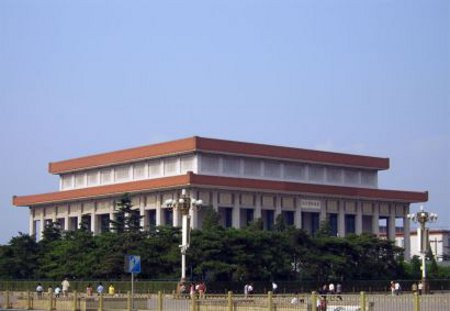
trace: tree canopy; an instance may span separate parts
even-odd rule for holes
[[[206,279],[210,281],[227,281],[239,282],[247,280],[257,281],[310,279],[319,282],[330,280],[416,278],[420,273],[420,263],[415,257],[410,264],[403,262],[402,249],[394,245],[391,241],[380,239],[368,234],[352,235],[341,238],[331,236],[327,223],[323,224],[315,236],[310,236],[301,230],[285,224],[282,218],[278,218],[271,231],[263,230],[261,220],[257,219],[244,229],[223,228],[219,223],[219,215],[210,207],[206,207],[203,230],[192,230],[191,235],[191,244],[187,254],[188,275],[196,279]],[[31,279],[36,278],[59,279],[68,276],[79,279],[112,279],[129,278],[124,269],[124,257],[128,254],[136,254],[141,256],[142,264],[141,278],[156,279],[177,279],[180,274],[180,250],[181,232],[180,228],[165,226],[156,227],[148,231],[141,230],[140,220],[128,197],[124,196],[118,203],[118,214],[111,226],[113,230],[95,236],[83,226],[74,231],[63,232],[56,223],[50,223],[44,228],[43,239],[38,242],[28,235],[20,233],[17,237],[13,237],[9,244],[0,246],[0,279]],[[432,276],[443,276],[442,272],[436,267]]]

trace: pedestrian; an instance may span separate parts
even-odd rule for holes
[[[390,284],[391,295],[394,296],[395,294],[395,282],[393,281],[391,281]]]
[[[254,289],[253,284],[254,283],[250,283],[248,287],[248,295],[250,296],[252,293]]]
[[[103,294],[104,288],[102,283],[100,282],[97,287],[97,289],[96,289],[99,296]]]
[[[108,294],[112,296],[116,295],[115,294],[115,289],[112,283],[111,283],[108,289]]]
[[[55,288],[54,293],[55,293],[55,297],[58,298],[59,298],[61,293],[61,289],[58,284]]]
[[[328,290],[329,294],[334,294],[335,292],[335,285],[332,283],[330,283],[328,287]]]
[[[278,286],[275,282],[272,282],[272,291],[275,295],[276,289],[277,291]]]
[[[86,293],[87,297],[91,297],[93,293],[93,289],[91,284],[89,283],[86,288]]]
[[[411,287],[411,290],[413,294],[417,293],[417,288],[418,290],[417,284],[414,282]]]
[[[41,283],[38,283],[37,288],[36,286],[36,290],[37,298],[40,299],[41,299],[43,295],[44,289]]]
[[[247,298],[248,298],[252,291],[253,291],[253,287],[251,283],[250,284],[246,284],[244,287],[244,297]]]
[[[395,293],[396,295],[400,295],[401,293],[401,287],[399,282],[397,281],[394,286],[395,288]]]
[[[199,295],[199,299],[205,299],[206,287],[205,282],[203,281],[199,284],[198,289]]]
[[[185,282],[181,280],[177,285],[177,293],[178,297],[180,297],[185,294],[186,290]]]
[[[50,298],[53,294],[53,288],[50,284],[47,290],[47,293]]]
[[[326,296],[322,296],[318,299],[317,304],[317,310],[320,311],[326,311],[327,309],[327,305]]]
[[[196,295],[196,291],[195,284],[193,283],[191,283],[190,288],[190,295],[191,299],[194,299],[195,293]]]
[[[245,283],[244,290],[244,297],[247,298],[248,296],[248,286],[250,285],[246,284]]]
[[[336,288],[336,294],[340,295],[342,292],[342,285],[341,283],[337,283]]]
[[[64,297],[67,297],[70,286],[70,284],[67,278],[65,278],[62,282],[61,284],[62,288],[62,292]]]
[[[423,291],[423,282],[421,281],[419,281],[418,285],[418,289],[419,295],[422,295]]]

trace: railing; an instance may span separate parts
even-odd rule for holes
[[[0,295],[0,309],[75,311],[141,310],[164,311],[446,311],[450,310],[450,293],[444,293],[429,295],[407,294],[393,296],[385,294],[368,294],[364,292],[357,294],[327,295],[320,295],[316,293],[296,295],[276,295],[270,292],[264,295],[251,295],[246,297],[242,295],[237,295],[230,292],[226,295],[207,295],[202,299],[195,295],[191,297],[187,296],[180,297],[173,294],[165,295],[161,292],[154,294],[137,294],[132,297],[130,293],[111,296],[107,295],[93,296],[89,297],[75,292],[70,293],[67,297],[56,297],[52,295],[44,295],[40,296],[31,292],[18,292],[2,291]]]

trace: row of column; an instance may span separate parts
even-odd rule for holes
[[[345,236],[345,214],[343,201],[340,201],[338,213],[338,236]],[[388,238],[395,241],[395,218],[396,220],[395,210],[391,207],[387,222],[388,226]],[[240,228],[241,224],[240,213],[241,207],[237,199],[233,206],[233,228]],[[355,218],[355,231],[357,235],[363,232],[362,228],[363,220],[362,206],[358,206]],[[372,215],[372,233],[379,236],[379,210],[375,208]],[[163,225],[163,208],[158,199],[156,210],[156,225]],[[302,228],[302,209],[294,208],[294,223],[297,228]],[[148,224],[148,219],[145,214],[146,209],[142,201],[139,207],[141,219],[141,225],[144,229]],[[91,212],[91,231],[98,234],[98,214]],[[198,228],[198,211],[191,208],[191,224],[192,228]],[[254,218],[261,218],[262,212],[261,202],[258,197],[256,202]],[[327,216],[326,207],[322,205],[320,211],[303,210],[309,212],[319,212],[320,221],[326,220]],[[180,217],[178,209],[173,208],[173,226],[180,226]],[[275,208],[275,218],[282,213],[281,200],[277,196]],[[34,216],[30,209],[30,233],[35,235]],[[69,230],[75,228],[69,228],[69,214],[64,215],[64,230]],[[403,217],[404,231],[409,232],[406,227],[409,229],[409,222],[405,214]],[[42,213],[40,217],[41,232],[43,232],[46,219]],[[213,200],[213,208],[219,212],[219,205],[217,200]],[[77,216],[77,225],[81,224],[83,214],[80,212]],[[110,220],[114,220],[114,213],[111,209],[109,213]],[[56,214],[50,220],[56,223],[57,217]]]
[[[322,199],[320,209],[316,210],[310,210],[297,207],[289,210],[294,212],[294,225],[298,228],[302,228],[302,212],[315,212],[319,213],[319,218],[321,222],[327,219],[326,199]],[[346,232],[345,225],[345,200],[339,200],[337,215],[337,224],[338,236],[344,237]],[[395,241],[396,230],[395,226],[396,218],[395,209],[391,207],[387,219],[387,236],[389,240]],[[241,208],[245,207],[240,205],[239,200],[234,200],[233,206],[227,206],[232,208],[232,226],[236,228],[241,228]],[[409,221],[406,216],[407,210],[403,215],[403,227],[405,255],[409,254],[410,246],[410,226]],[[355,233],[360,235],[363,231],[363,209],[362,202],[357,203],[355,218]],[[157,199],[155,209],[156,226],[164,224],[163,218],[164,208],[160,199]],[[373,208],[372,213],[372,221],[371,232],[376,235],[379,235],[379,208]],[[146,217],[145,201],[140,199],[138,208],[141,216],[141,226],[144,228],[148,227],[149,217]],[[95,234],[99,233],[99,215],[95,211],[90,213],[91,221],[91,231]],[[256,194],[256,203],[254,207],[254,219],[262,218],[261,194]],[[68,211],[64,218],[64,230],[69,230],[74,229],[69,227],[70,223],[69,218],[77,217],[77,225],[81,224],[83,215],[80,211],[77,216],[69,217]],[[45,224],[45,220],[57,221],[56,211],[52,218],[45,218],[42,212],[39,218],[40,224],[39,237],[41,237]],[[199,228],[198,215],[198,211],[191,208],[191,228]],[[281,196],[276,196],[274,208],[275,218],[282,213]],[[213,191],[212,196],[212,206],[218,213],[219,209],[219,196],[218,191]],[[173,226],[180,226],[181,215],[176,208],[173,211]],[[35,220],[32,209],[30,209],[30,234],[35,235]],[[111,206],[109,213],[109,219],[114,221],[114,206]]]

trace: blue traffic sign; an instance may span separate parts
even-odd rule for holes
[[[130,273],[136,274],[141,272],[141,261],[140,256],[132,255],[127,255],[126,258],[126,262],[127,272]]]

